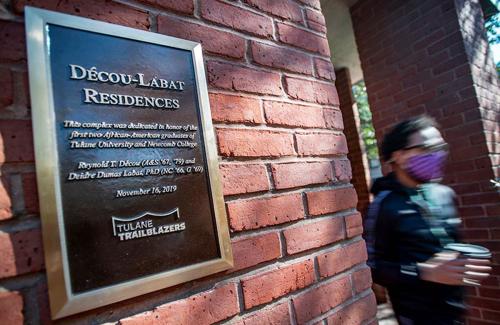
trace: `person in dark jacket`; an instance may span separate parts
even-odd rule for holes
[[[383,158],[391,164],[392,170],[390,174],[375,181],[372,188],[375,199],[371,205],[366,219],[365,236],[374,282],[386,287],[396,315],[400,324],[461,324],[464,307],[462,290],[464,285],[479,285],[480,281],[488,276],[490,269],[488,260],[467,259],[444,248],[447,244],[458,242],[457,228],[460,222],[455,205],[455,195],[452,189],[438,183],[442,177],[447,155],[447,146],[433,120],[427,116],[423,116],[402,122],[396,126],[385,136],[381,149]]]

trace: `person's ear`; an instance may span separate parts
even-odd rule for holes
[[[395,163],[399,165],[402,165],[404,162],[404,156],[403,151],[399,150],[398,150],[394,152],[393,152],[391,156],[390,162]]]

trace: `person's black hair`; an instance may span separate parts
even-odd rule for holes
[[[381,147],[382,156],[385,161],[390,161],[393,152],[406,148],[408,145],[409,139],[411,135],[421,130],[431,127],[438,127],[434,119],[426,115],[422,115],[414,118],[409,119],[399,123],[390,130],[384,137]]]

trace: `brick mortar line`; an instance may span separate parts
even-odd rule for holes
[[[25,211],[26,211],[25,200],[25,196],[23,182],[22,173],[10,173],[8,179],[9,177],[9,182],[10,196],[17,199],[11,201],[11,206],[12,212],[15,216]]]
[[[306,13],[307,7],[303,6],[301,8],[301,13],[304,24],[304,27],[308,27],[306,28],[310,29],[309,23],[309,19],[308,21]]]
[[[368,325],[373,323],[373,322],[377,321],[377,325],[378,324],[378,320],[376,316],[375,314],[375,316],[369,319],[364,321],[361,325]]]
[[[313,261],[314,272],[315,282],[320,282],[322,280],[321,278],[319,266],[318,256],[314,256]]]
[[[290,20],[277,20],[277,22],[279,22],[289,26],[294,27],[303,31],[308,32],[315,35],[316,36],[327,39],[326,34],[315,30],[308,27],[309,20],[305,16],[304,19],[304,23],[308,24],[306,25],[301,25],[294,22]]]
[[[346,157],[346,154],[338,153],[337,154],[311,155],[298,155],[298,154],[278,156],[273,157],[269,156],[261,156],[257,157],[247,156],[220,156],[218,159],[219,164],[226,162],[240,162],[244,163],[246,162],[251,163],[257,161],[257,162],[262,161],[262,162],[271,161],[269,162],[277,161],[281,161],[285,159],[304,158],[308,158],[313,159],[317,158],[342,159],[342,157]]]
[[[350,183],[336,183],[328,185],[320,184],[312,188],[302,187],[298,188],[284,189],[277,193],[270,192],[257,194],[249,194],[244,196],[233,198],[225,198],[225,203],[240,202],[244,202],[254,200],[262,199],[266,199],[285,196],[293,194],[297,194],[318,192],[330,190],[347,189],[354,189],[354,186]]]
[[[36,272],[24,273],[25,274],[15,275],[10,277],[0,278],[0,293],[4,289],[8,291],[16,291],[25,289],[34,286],[38,284],[42,281],[44,281],[46,272],[44,268],[41,270]]]
[[[22,108],[22,109],[26,109],[26,113],[28,110],[28,105],[21,105],[14,103],[13,104],[2,108],[2,112],[0,112],[0,116],[4,116],[4,115],[9,118],[3,119],[5,118],[0,118],[3,120],[7,120],[26,121],[30,121],[32,120],[31,116],[31,112],[29,115],[25,115],[21,116],[22,115],[15,115],[18,113],[15,111],[8,111],[6,110],[13,109],[17,109],[15,110]],[[18,162],[21,163],[23,162]]]
[[[249,68],[255,71],[260,72],[274,73],[276,74],[281,73],[285,77],[289,77],[306,81],[312,81],[321,84],[331,86],[335,86],[334,80],[327,81],[329,80],[315,78],[314,76],[291,72],[287,71],[283,68],[276,68],[263,65],[255,64],[251,64],[255,62],[251,60],[251,63],[243,63],[243,61],[228,61],[223,59],[219,56],[211,54],[205,54],[204,57],[205,61],[208,61],[217,63],[226,64],[230,63],[237,67],[244,68]]]
[[[199,1],[200,0],[194,0],[193,3],[194,8],[193,9],[193,16],[199,19],[201,19],[201,7]]]
[[[292,300],[288,300],[288,305],[290,316],[291,325],[297,325],[297,317],[296,313]]]
[[[238,314],[242,312],[241,311],[245,309],[244,298],[243,290],[241,281],[238,281],[236,284],[237,288],[236,295],[237,293],[237,298],[238,302],[239,312]]]
[[[219,164],[235,165],[239,165],[262,164],[277,164],[296,163],[300,163],[323,162],[331,162],[332,160],[331,158],[319,157],[282,157],[282,159],[255,159],[255,162],[245,161],[229,161],[227,162],[223,161]],[[342,156],[347,160],[347,154]],[[230,196],[241,195],[239,194],[235,194]],[[246,193],[241,193],[244,194]]]
[[[315,76],[314,73],[314,65],[312,57],[308,56],[313,72],[312,74],[307,73],[303,73],[294,71],[289,68],[285,67],[281,68],[282,67],[275,67],[264,64],[259,63],[253,59],[249,60],[245,61],[255,67],[274,70],[278,71],[287,76],[298,77],[298,76],[303,77],[312,77],[316,80],[331,81],[329,82],[333,83],[333,80],[323,79]]]
[[[277,190],[276,187],[272,171],[271,163],[265,163],[264,166],[266,170],[266,177],[268,182],[269,188],[268,192],[272,192]]]
[[[12,71],[17,72],[21,72],[23,73],[28,71],[27,66],[27,61],[24,59],[20,60],[22,61],[11,62],[5,63],[7,62],[0,62],[0,68],[9,69]]]
[[[28,106],[26,105],[13,104],[8,106],[4,107],[0,113],[0,118],[1,120],[5,120],[26,121],[31,120],[31,117],[27,115],[28,111]]]
[[[345,134],[341,131],[336,129],[330,129],[308,128],[307,129],[301,128],[294,128],[274,127],[270,127],[269,124],[257,124],[250,126],[245,124],[237,123],[232,124],[220,123],[214,122],[213,124],[216,129],[233,130],[245,130],[250,131],[254,130],[265,131],[276,131],[284,133],[293,134],[297,134],[301,135],[303,131],[305,135],[310,135],[311,133],[315,134],[330,135],[335,135],[339,136]]]
[[[329,130],[343,133],[343,129],[334,128],[325,126],[324,128],[314,127],[315,126],[308,127],[290,126],[274,123],[258,123],[226,122],[220,122],[214,121],[213,124],[216,127],[223,129],[229,128],[232,126],[238,126],[251,127],[257,129],[257,127],[268,127],[269,129],[273,129],[285,131],[285,130],[290,131],[303,131],[324,132],[325,130]],[[297,153],[297,148],[295,145],[295,147]]]
[[[327,104],[319,104],[315,102],[309,102],[301,100],[297,100],[292,98],[286,97],[280,100],[278,96],[265,95],[261,95],[253,93],[240,93],[239,91],[229,90],[221,88],[212,88],[207,92],[210,94],[219,94],[247,98],[265,101],[270,101],[303,106],[308,106],[317,108],[321,108],[331,110],[335,110],[341,113],[340,106],[333,105]]]
[[[8,219],[0,221],[0,233],[12,234],[17,232],[41,229],[41,220],[38,218],[32,216],[34,215],[30,215],[23,217],[15,217]]]
[[[149,19],[150,27],[150,31],[153,32],[157,33],[158,31],[157,16],[158,15],[151,12],[149,12]]]

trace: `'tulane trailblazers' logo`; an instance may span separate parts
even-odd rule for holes
[[[113,235],[119,238],[120,241],[124,241],[164,234],[186,230],[185,222],[181,222],[171,223],[171,219],[166,217],[174,216],[174,220],[178,221],[180,218],[179,209],[176,208],[166,213],[159,213],[146,212],[138,216],[129,218],[121,218],[113,216],[112,218],[113,230]]]

